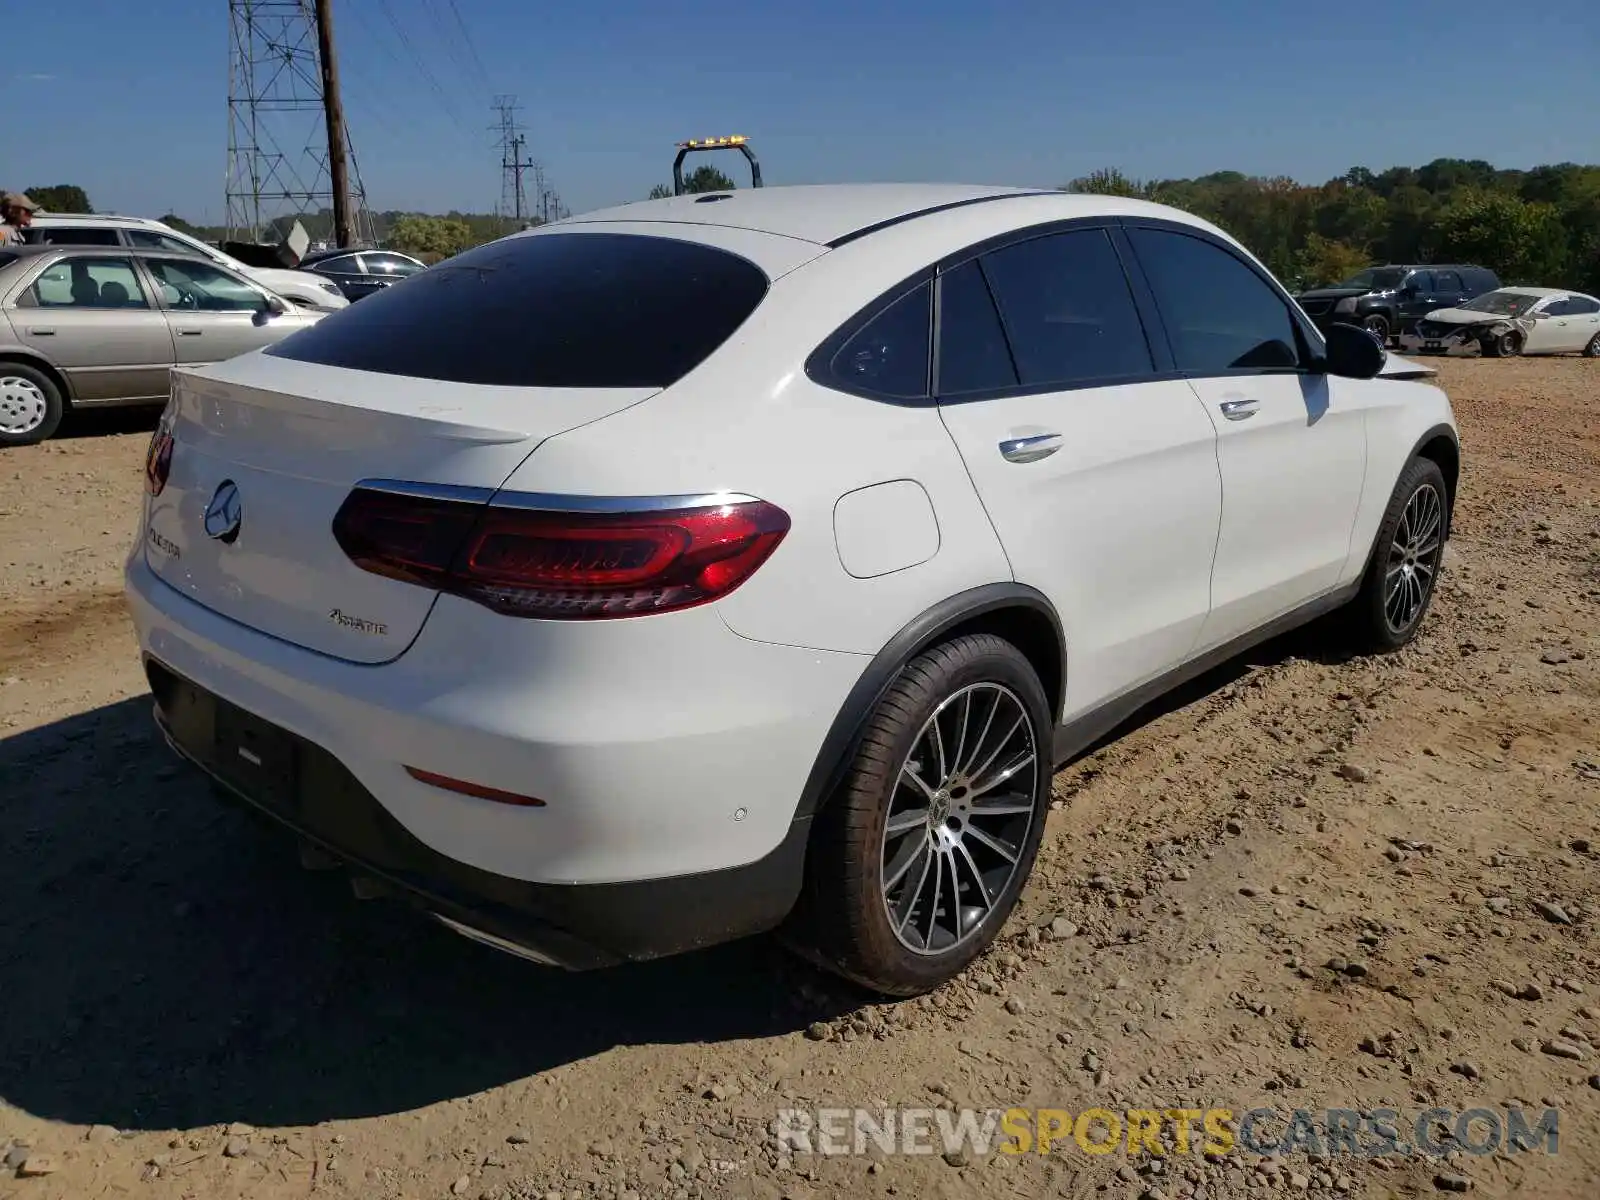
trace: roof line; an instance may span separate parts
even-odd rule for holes
[[[1036,190],[988,194],[940,204],[900,214],[839,236],[826,243],[829,249],[834,249],[886,228],[915,219],[936,213],[999,200],[1059,194],[1056,190],[1042,190]]]
[[[577,225],[590,224],[602,225],[627,224],[679,225],[697,227],[709,227],[757,233],[799,242],[812,246],[825,246],[821,242],[789,233],[765,229],[755,226],[709,221],[694,221],[657,217],[619,217],[591,218],[584,214],[535,227],[555,231],[563,227],[570,228]]]

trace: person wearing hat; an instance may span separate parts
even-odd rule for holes
[[[21,232],[32,222],[32,214],[38,210],[38,205],[26,194],[6,191],[0,194],[0,246],[26,244]]]

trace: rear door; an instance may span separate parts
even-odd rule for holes
[[[1222,510],[1215,430],[1191,389],[1165,367],[1150,343],[1111,231],[1093,225],[1018,241],[940,272],[936,392],[942,413],[1018,579],[1046,593],[1062,619],[1069,655],[1064,717],[1070,719],[1181,664],[1193,648],[1209,609],[1209,577]]]
[[[1436,295],[1434,273],[1428,270],[1418,270],[1410,273],[1402,285],[1396,302],[1398,322],[1394,332],[1409,331],[1417,321],[1433,310],[1450,306],[1450,300],[1443,301]]]
[[[1435,294],[1433,308],[1455,307],[1471,297],[1460,273],[1456,270],[1436,269],[1432,272],[1434,280]]]
[[[1570,296],[1557,296],[1543,302],[1534,308],[1530,314],[1533,319],[1524,343],[1523,352],[1533,354],[1575,352],[1583,349],[1593,336],[1596,328],[1590,313],[1582,311],[1587,298]]]
[[[83,251],[49,262],[33,279],[7,299],[8,313],[18,338],[64,371],[75,399],[84,402],[164,400],[175,350],[164,316],[154,307],[142,278],[129,257]]]
[[[1594,297],[1585,295],[1575,295],[1569,298],[1569,318],[1578,335],[1575,341],[1574,349],[1583,350],[1600,336],[1600,301]]]
[[[278,315],[270,308],[268,294],[242,277],[196,259],[145,258],[143,262],[160,293],[180,364],[197,364],[225,360],[276,342],[284,336]]]
[[[319,260],[307,269],[332,280],[338,285],[345,296],[352,301],[368,294],[373,289],[367,284],[365,264],[360,254],[352,253]]]
[[[366,251],[360,256],[367,272],[366,278],[375,290],[393,285],[425,268],[397,253],[378,251]]]
[[[1211,582],[1211,610],[1199,643],[1204,650],[1243,636],[1337,586],[1347,558],[1366,468],[1365,412],[1360,396],[1338,379],[1313,370],[1311,335],[1293,314],[1286,294],[1257,266],[1219,239],[1170,228],[1133,226],[1127,231],[1157,303],[1177,368],[1185,374],[1217,433],[1222,490],[1221,524]]]

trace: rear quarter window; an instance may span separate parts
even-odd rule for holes
[[[266,353],[287,359],[387,374],[474,384],[576,388],[666,387],[680,379],[718,348],[760,304],[770,284],[763,270],[740,256],[702,244],[663,237],[598,232],[541,234],[508,239],[476,248],[414,275],[404,287],[384,290],[282,341]]]

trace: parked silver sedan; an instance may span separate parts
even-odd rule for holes
[[[69,408],[166,402],[170,367],[220,361],[274,343],[320,319],[325,314],[298,308],[262,286],[199,256],[128,248],[48,245],[0,248],[0,447],[38,442],[50,437]]]

